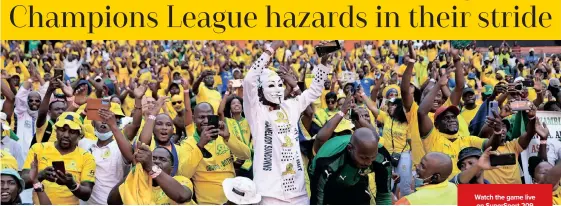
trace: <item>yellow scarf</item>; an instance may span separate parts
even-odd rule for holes
[[[154,205],[155,203],[152,197],[152,180],[145,170],[144,172],[142,165],[140,163],[136,163],[136,165],[132,167],[130,172],[127,176],[126,180],[119,188],[119,192],[121,196],[124,205]]]

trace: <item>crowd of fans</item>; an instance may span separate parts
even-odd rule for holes
[[[457,184],[552,184],[553,204],[561,204],[561,164],[557,164],[561,150],[548,148],[549,129],[535,117],[538,110],[561,112],[560,55],[538,55],[531,49],[527,56],[517,56],[507,44],[486,49],[476,48],[475,42],[463,48],[452,48],[450,41],[365,41],[324,56],[317,56],[314,46],[327,43],[308,41],[246,41],[244,46],[235,41],[107,41],[2,41],[1,72],[1,194],[2,204],[218,204],[373,204],[390,205],[457,204]],[[528,159],[531,182],[523,181],[519,158],[534,136],[540,137],[539,154]],[[491,166],[490,155],[513,153],[517,159],[513,165]],[[525,102],[524,109],[513,108]]]

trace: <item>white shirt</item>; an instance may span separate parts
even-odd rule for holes
[[[93,205],[106,205],[109,193],[124,177],[125,168],[127,164],[115,140],[105,146],[100,148],[95,141],[85,138],[79,141],[79,147],[91,152],[94,157],[96,163],[95,184],[90,199],[84,204]]]
[[[254,181],[256,185],[258,193],[264,197],[269,197],[288,202],[293,201],[295,197],[307,196],[305,185],[305,170],[301,156],[298,133],[298,123],[301,114],[309,105],[320,97],[323,89],[323,85],[331,68],[321,65],[313,70],[315,76],[311,86],[300,95],[292,99],[285,100],[280,104],[281,110],[269,111],[269,107],[260,103],[258,95],[258,80],[260,75],[271,57],[267,53],[263,53],[259,59],[254,63],[244,79],[243,87],[244,91],[243,102],[244,113],[248,122],[253,139],[254,149],[254,158],[253,163]]]
[[[81,65],[81,60],[80,60],[76,58],[72,61],[68,61],[68,59],[64,59],[63,64],[64,62],[64,67],[65,75],[69,77],[70,78],[77,77],[78,75],[77,70],[78,72],[78,69]]]
[[[18,91],[15,98],[15,108],[14,113],[16,116],[17,129],[16,133],[19,139],[17,142],[21,146],[23,158],[22,156],[21,158],[25,159],[30,148],[32,140],[36,132],[36,117],[32,117],[28,112],[28,98],[31,91],[27,89],[22,86]],[[49,84],[46,83],[40,87],[39,93],[42,99],[43,99]],[[15,158],[18,159],[18,157]]]

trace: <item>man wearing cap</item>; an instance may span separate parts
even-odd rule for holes
[[[483,153],[480,148],[472,147],[466,147],[460,151],[458,159],[457,167],[462,171],[454,177],[449,181],[455,184],[491,184],[488,180],[484,179],[483,170],[491,169],[489,161],[489,153],[490,147]]]
[[[531,68],[538,63],[539,59],[539,57],[534,54],[534,48],[532,48],[529,50],[529,54],[525,59],[525,66]]]
[[[1,205],[22,205],[22,202],[20,198],[20,194],[23,190],[24,186],[24,181],[16,170],[12,169],[2,169],[0,173],[1,173]]]
[[[463,105],[462,109],[460,113],[468,125],[475,116],[477,113],[481,105],[476,104],[476,97],[475,92],[472,88],[466,87],[463,91],[462,95]]]
[[[55,124],[57,141],[53,142],[47,142],[33,145],[30,149],[23,167],[23,178],[26,183],[26,188],[31,188],[33,183],[29,176],[32,162],[36,154],[40,158],[38,164],[39,173],[38,179],[44,186],[45,191],[51,200],[53,204],[57,204],[74,205],[79,204],[79,200],[87,201],[90,197],[94,185],[96,164],[94,158],[90,152],[78,147],[78,141],[84,136],[83,129],[83,123],[79,114],[72,112],[65,112],[60,115]],[[56,170],[51,164],[55,161],[64,161],[64,171]],[[34,204],[39,204],[36,194],[34,192],[33,197]]]
[[[447,106],[442,106],[437,109],[434,114],[434,123],[428,115],[433,104],[435,98],[440,88],[436,87],[433,87],[420,105],[418,111],[419,131],[422,142],[427,153],[432,152],[440,152],[449,156],[453,162],[453,170],[450,176],[451,178],[460,172],[456,165],[458,158],[457,156],[460,150],[465,147],[475,147],[484,149],[493,145],[498,146],[500,138],[500,135],[494,135],[489,140],[480,138],[475,136],[465,136],[458,132],[459,130],[459,125],[458,116],[460,113],[459,107],[453,105]]]
[[[58,117],[67,109],[67,104],[65,99],[55,98],[52,97],[56,89],[64,87],[67,92],[70,87],[65,85],[61,85],[61,82],[57,82],[57,78],[53,78],[53,82],[49,82],[49,86],[46,93],[44,98],[41,103],[36,124],[37,128],[37,131],[31,143],[33,145],[38,142],[40,143],[45,142],[54,142],[56,139],[56,135],[52,135],[54,126],[54,123]],[[47,114],[51,118],[47,121]],[[72,95],[71,93],[67,95]]]
[[[20,146],[17,142],[17,141],[11,138],[9,134],[11,134],[10,128],[6,120],[7,116],[4,112],[0,112],[0,129],[1,135],[2,133],[1,140],[0,149],[4,152],[8,153],[11,156],[17,161],[15,169],[19,171],[23,165],[25,158],[24,160],[24,155]],[[4,158],[3,156],[2,159]]]

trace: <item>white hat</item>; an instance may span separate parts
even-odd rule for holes
[[[489,56],[486,56],[484,60],[485,61],[490,61],[490,60]]]
[[[534,48],[530,48],[529,51],[530,52],[534,52]]]
[[[237,177],[233,178],[228,178],[223,181],[223,188],[225,195],[230,202],[240,205],[257,204],[261,201],[261,195],[257,194],[255,183],[251,179],[244,177]]]
[[[10,128],[7,122],[7,115],[5,113],[1,112],[0,113],[0,122],[2,126],[2,129],[5,130],[10,130]]]
[[[525,78],[523,77],[517,77],[514,81],[514,83],[521,82],[525,80]]]

